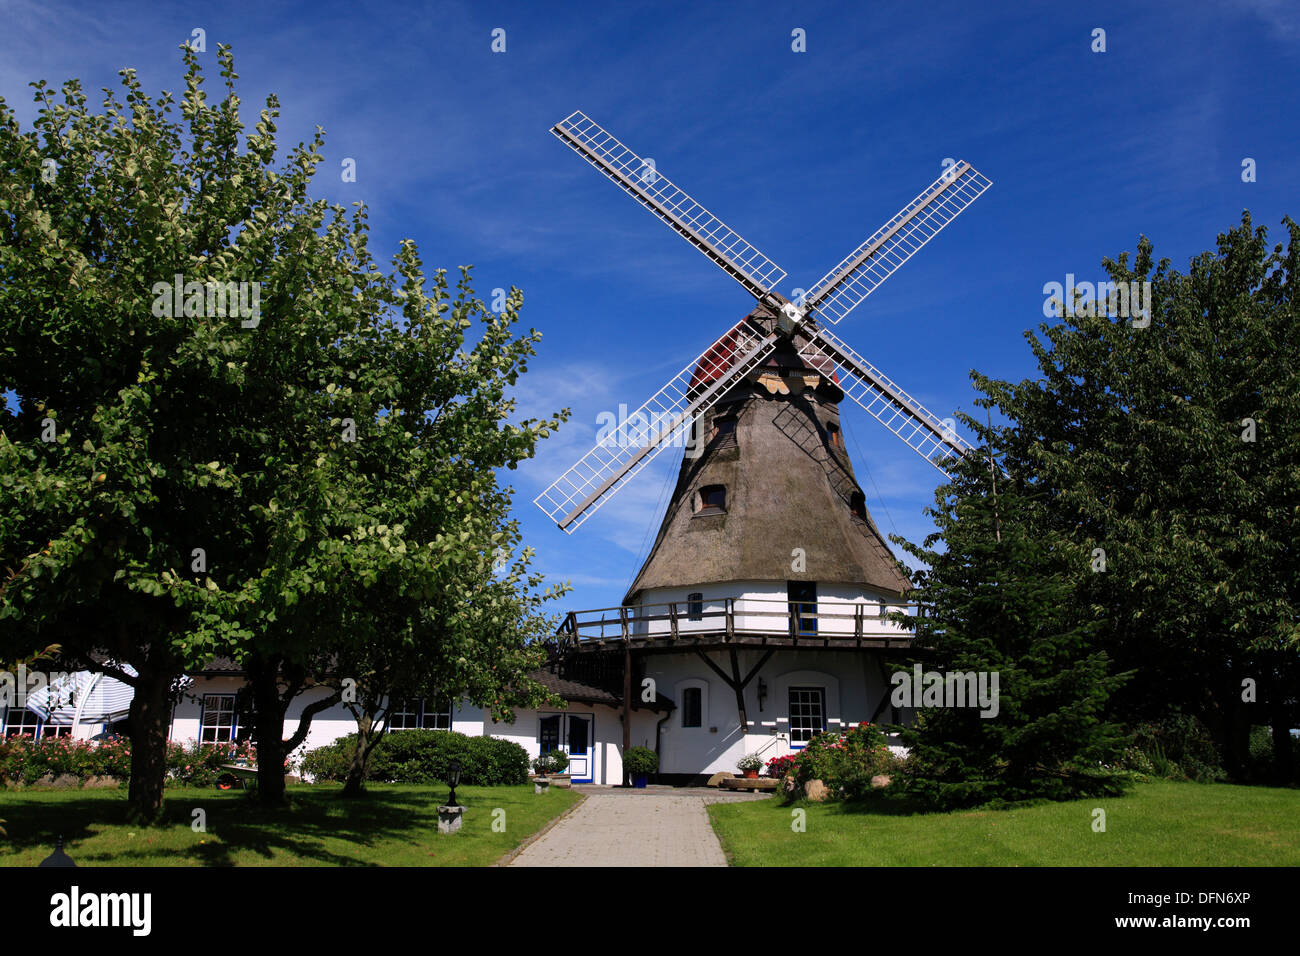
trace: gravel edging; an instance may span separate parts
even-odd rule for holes
[[[583,805],[587,799],[586,794],[578,793],[580,799],[575,802],[565,811],[551,820],[543,827],[536,831],[514,849],[490,865],[494,867],[502,867],[507,866],[526,849],[542,837],[553,828]]]

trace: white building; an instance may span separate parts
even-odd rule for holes
[[[390,729],[435,728],[518,741],[532,756],[554,747],[567,751],[574,780],[620,785],[624,746],[646,746],[660,754],[660,780],[698,783],[717,771],[734,771],[740,757],[756,753],[764,760],[800,749],[817,731],[845,729],[860,722],[898,722],[902,716],[890,707],[885,654],[909,647],[911,634],[888,616],[894,611],[912,611],[904,602],[909,583],[868,513],[843,442],[837,406],[844,396],[832,371],[809,366],[789,343],[723,396],[703,414],[707,443],[699,457],[683,457],[678,481],[654,546],[620,607],[570,613],[557,636],[551,665],[538,676],[568,703],[566,708],[518,711],[514,723],[495,722],[470,703],[405,702],[391,716]],[[172,740],[229,741],[238,733],[235,694],[244,679],[236,666],[217,662],[193,679],[173,710]],[[86,736],[108,731],[123,714],[119,692],[112,708],[8,711],[2,730]],[[356,730],[351,714],[341,705],[316,715],[304,751]],[[324,689],[301,695],[287,716],[286,737],[304,707]]]

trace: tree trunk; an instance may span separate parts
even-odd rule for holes
[[[1272,782],[1280,787],[1291,784],[1294,768],[1290,728],[1292,721],[1286,705],[1286,699],[1290,690],[1286,685],[1286,669],[1284,663],[1280,662],[1274,672],[1274,678],[1269,689],[1269,709],[1273,755]]]
[[[134,682],[134,691],[129,710],[131,749],[131,769],[128,794],[133,817],[143,824],[155,823],[160,816],[166,772],[166,751],[171,713],[171,686],[176,675],[143,668]]]
[[[248,671],[254,709],[254,742],[257,749],[258,799],[264,806],[279,806],[285,802],[285,759],[283,735],[285,705],[279,689],[280,659],[278,655],[267,657],[253,653],[248,660]]]
[[[372,713],[364,710],[358,717],[358,731],[356,745],[345,780],[343,796],[349,798],[361,796],[369,757],[373,749],[374,723]]]
[[[1249,741],[1253,709],[1259,704],[1242,702],[1242,681],[1239,672],[1230,671],[1220,701],[1223,718],[1223,758],[1224,768],[1233,781],[1240,782],[1247,777],[1249,763]]]

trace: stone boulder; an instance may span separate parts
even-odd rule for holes
[[[805,798],[813,802],[824,802],[830,795],[829,791],[822,780],[818,779],[814,779],[807,782],[804,787],[804,794]]]
[[[881,774],[873,776],[871,780],[871,786],[874,788],[882,788],[887,787],[892,783],[892,778],[888,775]]]
[[[735,774],[728,772],[718,772],[709,777],[706,782],[706,786],[713,787],[719,787],[724,779],[735,779]]]
[[[55,789],[61,790],[74,789],[79,789],[81,785],[80,778],[72,774],[65,773],[59,775],[53,779],[50,785]]]
[[[83,785],[83,789],[101,789],[116,788],[120,785],[118,779],[112,776],[106,775],[93,775],[87,779]]]

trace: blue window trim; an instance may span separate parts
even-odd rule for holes
[[[7,738],[10,726],[10,722],[8,717],[8,713],[11,708],[7,705],[0,714],[0,739]],[[43,734],[44,727],[46,723],[39,715],[25,707],[19,708],[15,706],[11,709],[18,709],[31,714],[36,717],[36,729],[32,736],[38,740]]]

